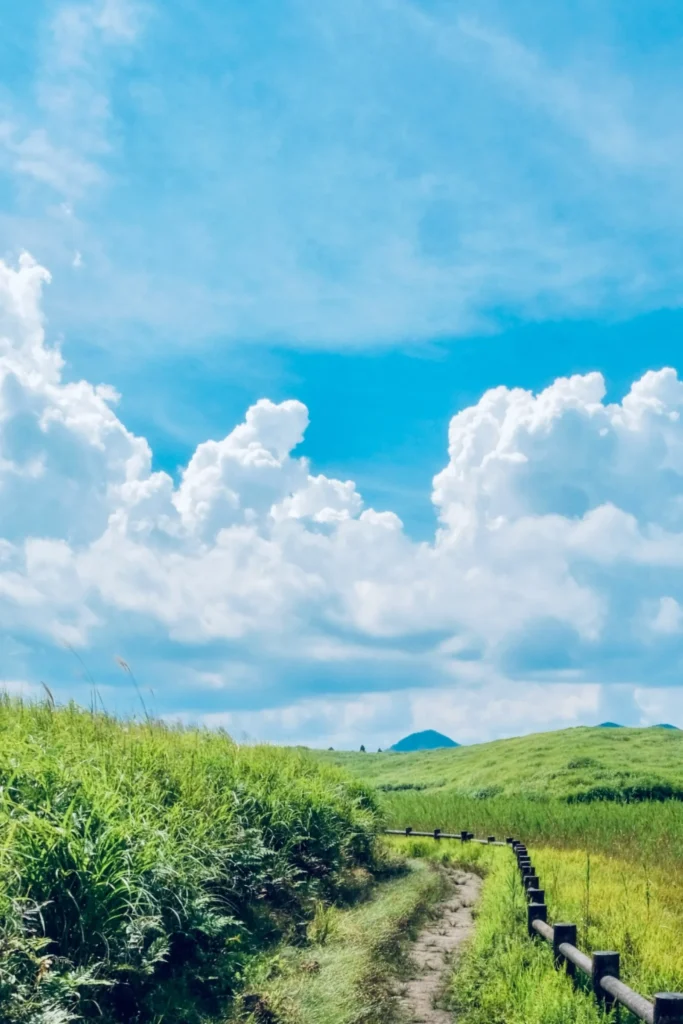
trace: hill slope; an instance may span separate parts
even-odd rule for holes
[[[537,799],[552,797],[575,801],[598,799],[650,799],[683,798],[683,731],[662,729],[613,729],[581,727],[464,747],[409,753],[363,754],[325,752],[320,755],[383,790],[440,790],[478,798],[500,795],[530,797]]]
[[[431,729],[420,732],[413,733],[399,741],[389,749],[394,752],[411,752],[423,750],[431,750],[445,748],[455,748],[460,745],[443,734]]]
[[[317,900],[346,896],[353,873],[373,867],[373,838],[379,823],[375,796],[358,782],[296,750],[240,747],[221,734],[118,721],[69,706],[30,705],[0,697],[0,837],[2,848],[0,883],[0,1019],[6,1024],[94,1019],[108,1022],[191,1024],[217,1017],[240,985],[246,966],[278,938],[304,930]]]

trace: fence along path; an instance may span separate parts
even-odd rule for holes
[[[629,987],[620,980],[620,954],[615,951],[595,951],[589,956],[576,947],[577,927],[574,923],[558,922],[551,926],[547,921],[547,907],[539,876],[534,869],[525,844],[511,838],[498,842],[494,836],[478,839],[469,831],[463,830],[459,833],[446,833],[438,829],[428,832],[417,832],[409,827],[402,830],[385,830],[386,834],[432,838],[436,840],[449,839],[500,846],[509,846],[516,857],[527,902],[527,925],[530,938],[540,938],[552,945],[556,967],[565,969],[570,977],[575,978],[577,969],[590,978],[595,997],[608,1008],[618,1003],[647,1024],[683,1024],[683,993],[657,993],[652,1002]]]

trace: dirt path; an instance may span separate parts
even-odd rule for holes
[[[438,1007],[439,998],[448,979],[450,965],[460,946],[471,935],[473,928],[472,909],[477,900],[481,886],[481,879],[476,875],[453,869],[449,874],[455,890],[441,905],[439,917],[427,924],[413,946],[411,958],[415,965],[415,977],[402,986],[398,998],[401,1019],[410,1024],[453,1024],[453,1014]]]

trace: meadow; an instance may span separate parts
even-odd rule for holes
[[[526,843],[618,854],[622,858],[680,870],[683,865],[683,733],[676,730],[577,728],[459,748],[406,754],[321,753],[322,760],[344,768],[378,789],[389,827],[452,831],[468,828],[476,833],[521,837]]]
[[[352,772],[383,791],[389,792],[442,790],[473,799],[519,796],[544,800],[552,797],[572,803],[612,800],[626,801],[683,799],[683,731],[663,728],[632,729],[622,728],[579,727],[548,733],[535,734],[474,745],[408,753],[366,753],[326,751],[319,754],[322,759]]]
[[[509,850],[443,840],[394,839],[391,844],[406,855],[457,866],[480,873],[484,878],[482,897],[476,915],[476,933],[453,972],[448,988],[448,1001],[460,1024],[606,1024],[614,1018],[597,1004],[587,982],[574,983],[554,966],[551,947],[540,940],[529,940],[526,925],[526,905],[516,864]],[[658,991],[683,991],[683,906],[680,880],[665,872],[604,855],[542,847],[530,849],[545,889],[550,921],[574,921],[578,927],[578,945],[588,953],[595,949],[615,949],[621,952],[621,976],[630,986],[650,998]],[[620,1024],[636,1024],[629,1014],[622,1010]]]
[[[464,827],[479,835],[515,836],[525,840],[547,896],[549,920],[575,921],[583,950],[614,949],[621,951],[623,979],[649,998],[657,991],[683,991],[683,762],[683,734],[673,730],[579,728],[462,748],[407,754],[368,754],[325,752],[322,759],[345,768],[378,788],[389,827],[460,832]],[[526,905],[510,851],[442,840],[394,839],[393,846],[409,856],[462,865],[485,875],[475,936],[458,964],[450,985],[450,1002],[460,1024],[595,1024],[609,1019],[583,983],[576,988],[564,973],[555,969],[550,948],[541,941],[529,941],[526,930]],[[632,1019],[622,1011],[621,1024]]]
[[[237,746],[224,734],[169,728],[157,723],[125,723],[72,706],[57,709],[50,702],[28,705],[7,698],[0,700],[0,1019],[9,1024],[63,1024],[70,1020],[196,1022],[220,1018],[242,987],[251,964],[282,942],[303,943],[317,907],[349,904],[378,869],[375,839],[380,820],[376,797],[367,786],[297,750]]]
[[[344,910],[331,906],[320,907],[309,928],[306,946],[283,945],[275,955],[265,955],[247,977],[245,993],[237,1006],[231,1021],[277,1024],[385,1024],[396,1019],[396,982],[409,972],[408,954],[411,940],[415,938],[424,919],[447,891],[446,876],[432,869],[435,863],[428,858],[412,859],[406,863],[401,856],[387,880],[371,890],[367,898]]]
[[[524,837],[546,889],[550,919],[576,920],[581,947],[621,950],[624,979],[647,996],[660,989],[683,989],[683,865],[682,736],[669,730],[575,730],[425,754],[350,754],[236,745],[226,734],[168,727],[152,721],[124,722],[77,708],[4,699],[0,705],[0,1019],[11,1024],[62,1024],[74,1020],[145,1024],[373,1024],[393,1020],[395,981],[406,971],[409,939],[449,885],[440,865],[457,864],[485,877],[475,936],[457,965],[447,996],[461,1024],[596,1024],[606,1018],[587,990],[575,988],[553,965],[550,949],[526,936],[524,899],[509,849],[378,836],[385,824]]]

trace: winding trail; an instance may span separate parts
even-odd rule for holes
[[[454,869],[447,871],[454,888],[453,893],[439,905],[439,916],[427,924],[420,934],[411,951],[411,959],[415,966],[415,977],[402,985],[398,997],[400,1019],[408,1024],[453,1024],[454,1017],[452,1012],[439,1008],[439,1001],[449,977],[451,966],[459,948],[471,935],[474,927],[473,918],[473,908],[477,901],[481,887],[482,881],[478,876],[461,870]]]

